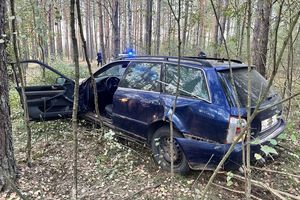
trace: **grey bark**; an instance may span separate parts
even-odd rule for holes
[[[190,0],[185,0],[185,4],[184,19],[184,23],[182,35],[182,52],[184,56],[185,54],[186,43],[187,37],[187,28],[188,24],[189,8],[189,4]]]
[[[199,43],[197,42],[199,45],[200,49],[204,50],[205,48],[205,22],[204,17],[205,19],[205,0],[199,0],[199,13],[200,11],[199,15],[200,19],[199,21],[200,25],[199,23],[200,28],[199,35]]]
[[[64,14],[65,27],[65,39],[64,37],[65,42],[64,46],[65,52],[64,50],[65,55],[69,60],[70,56],[70,49],[69,34],[69,20],[67,7],[69,6],[65,6],[65,9],[63,10]]]
[[[88,25],[89,29],[88,33],[89,37],[86,39],[89,39],[90,47],[90,57],[91,61],[95,56],[95,52],[94,54],[95,50],[94,39],[92,22],[93,20],[93,16],[90,14],[92,13],[91,10],[91,0],[86,1],[88,2],[88,13],[86,13],[88,16]]]
[[[55,49],[54,32],[53,15],[53,10],[52,5],[53,7],[52,3],[49,4],[48,17],[48,32],[50,47],[50,59],[52,59],[55,55]]]
[[[103,11],[101,3],[98,4],[99,10],[99,30],[100,44],[102,55],[104,65],[106,62],[106,51],[104,41],[104,33],[103,18]]]
[[[272,2],[271,0],[267,0],[265,1],[257,1],[255,25],[254,28],[253,38],[252,45],[253,43],[252,50],[252,56],[253,64],[258,67],[257,68],[261,75],[266,76],[266,66],[268,47],[269,30],[270,26],[270,17],[272,9]]]
[[[14,155],[13,143],[12,134],[12,129],[10,117],[9,100],[9,89],[7,64],[6,45],[5,43],[0,43],[0,86],[0,167],[1,167],[0,171],[6,174],[14,181],[16,178],[16,165]],[[7,17],[6,16],[6,0],[0,0],[0,38],[5,40],[8,39],[1,36],[5,35],[6,21]],[[4,174],[0,172],[0,192],[7,186],[7,181]]]
[[[218,57],[219,55],[219,34],[220,36],[218,22],[219,21],[215,20],[214,29],[214,47],[215,45],[214,50],[214,57]],[[218,0],[216,11],[217,18],[220,18],[220,12],[221,8],[222,0]]]
[[[133,41],[132,36],[133,32],[132,25],[132,9],[131,0],[127,0],[127,15],[128,23],[128,27],[127,31],[128,29],[127,37],[128,35],[127,45],[129,48],[133,48]]]
[[[119,0],[113,0],[113,20],[112,18],[113,32],[112,34],[113,38],[113,57],[116,58],[117,58],[119,53],[120,53],[120,31],[119,14]]]
[[[73,109],[72,118],[73,138],[73,182],[72,195],[73,199],[77,199],[77,169],[78,149],[78,142],[77,131],[78,133],[77,127],[78,129],[77,120],[78,107],[79,87],[79,55],[78,46],[75,29],[75,0],[71,0],[70,5],[70,22],[72,39],[73,55],[73,60],[75,67],[75,85],[74,92]]]
[[[89,1],[91,0],[87,0],[85,3],[85,29],[87,45],[88,52],[87,53],[88,58],[87,58],[88,60],[91,56],[91,51],[90,34],[90,19],[89,15],[90,9],[90,5]],[[80,37],[79,34],[78,37]]]
[[[139,11],[140,9],[139,14],[139,54],[142,54],[143,49],[144,51],[143,46],[143,1],[140,1],[140,5],[138,6],[140,6]]]
[[[161,27],[160,29],[161,23],[161,0],[158,0],[157,3],[157,12],[156,27],[156,54],[159,55],[160,47],[160,43]]]
[[[146,7],[145,24],[145,47],[146,53],[147,55],[151,55],[151,50],[152,44],[151,46],[152,38],[152,14],[153,4],[153,0],[146,0]]]

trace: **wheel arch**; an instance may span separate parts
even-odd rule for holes
[[[164,126],[170,126],[170,121],[168,120],[158,120],[160,121],[156,121],[149,125],[149,127],[147,133],[147,141],[149,145],[151,142],[151,140],[155,132],[160,128]],[[173,128],[179,132],[179,133],[183,135],[182,133],[178,128],[175,122],[173,122]]]

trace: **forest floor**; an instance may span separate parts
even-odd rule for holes
[[[78,187],[80,199],[167,199],[173,195],[174,199],[198,199],[200,192],[204,187],[213,172],[207,171],[193,171],[187,176],[175,175],[175,183],[173,192],[170,187],[170,174],[158,169],[151,157],[150,151],[145,147],[135,144],[122,145],[115,141],[113,130],[105,129],[105,136],[100,138],[99,130],[82,121],[79,127]],[[31,199],[70,199],[72,183],[72,133],[70,120],[63,120],[41,123],[32,123],[33,141],[32,155],[33,159],[32,166],[28,168],[25,162],[25,153],[26,135],[23,131],[23,122],[18,116],[14,121],[14,144],[19,176],[17,184],[21,191]],[[299,142],[287,139],[282,142],[278,141],[281,148],[277,148],[279,155],[272,161],[268,161],[263,168],[300,175],[300,163],[299,159],[300,151],[300,146]],[[257,170],[253,170],[253,179],[262,182],[269,187],[300,196],[300,179],[282,174]],[[227,186],[227,174],[219,174],[216,179],[209,195],[209,199],[243,199],[243,194],[236,191],[243,191],[244,183],[234,179],[231,186]],[[262,199],[276,199],[269,192],[253,187],[253,195]],[[18,199],[15,193],[1,193],[0,199]],[[231,191],[220,187],[225,187],[233,190]]]
[[[79,199],[170,199],[173,195],[173,199],[199,199],[200,195],[212,173],[211,171],[193,171],[186,176],[175,175],[173,191],[170,186],[170,174],[159,169],[153,160],[149,149],[134,143],[124,145],[117,143],[112,130],[106,129],[104,136],[100,139],[100,131],[82,120],[79,124],[78,187]],[[18,177],[17,184],[23,194],[32,199],[70,199],[72,183],[72,165],[73,149],[71,120],[59,120],[48,122],[32,122],[31,126],[33,139],[32,143],[32,166],[28,167],[25,162],[25,148],[27,136],[25,131],[18,95],[15,90],[11,88],[11,108],[13,128],[15,158],[17,162]],[[276,148],[278,155],[268,160],[263,166],[256,163],[256,167],[264,169],[252,169],[253,179],[262,183],[266,186],[300,197],[300,144],[299,140],[300,130],[300,115],[299,108],[294,108],[294,118],[290,120],[283,136],[277,140],[278,144]],[[243,199],[244,183],[234,178],[228,181],[228,173],[224,172],[218,175],[211,188],[208,199]],[[266,190],[253,186],[252,193],[258,199],[276,199],[276,197]],[[0,193],[0,199],[18,199],[16,193],[12,192]],[[240,173],[234,170],[235,175]],[[290,176],[289,173],[297,176]]]

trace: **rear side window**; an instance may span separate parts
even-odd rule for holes
[[[187,96],[199,98],[209,101],[209,94],[206,82],[205,76],[203,71],[199,69],[192,68],[181,66],[180,71],[180,81],[179,92],[181,96]],[[177,65],[167,64],[166,63],[165,78],[165,92],[169,94],[176,94],[177,79],[178,81]]]
[[[247,106],[248,90],[248,78],[249,80],[247,68],[241,68],[239,69],[234,69],[233,72],[233,80],[236,87],[239,102],[243,108]],[[262,94],[266,89],[268,84],[265,78],[258,73],[255,69],[251,69],[250,77],[252,80],[251,103],[254,107]],[[233,88],[230,76],[230,74],[229,70],[225,71],[222,71],[218,72],[226,81],[228,85],[231,89],[233,92]],[[268,96],[273,96],[275,93],[273,89],[271,88]]]
[[[142,63],[132,63],[129,67],[123,80],[121,84],[121,88],[122,87],[137,89],[149,91],[159,91],[160,89],[160,82],[159,84],[160,78],[161,64],[155,63],[144,63],[140,62]]]

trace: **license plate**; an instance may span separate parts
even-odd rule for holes
[[[263,131],[272,127],[276,124],[278,120],[278,116],[276,115],[272,116],[272,117],[261,121],[261,131]]]

